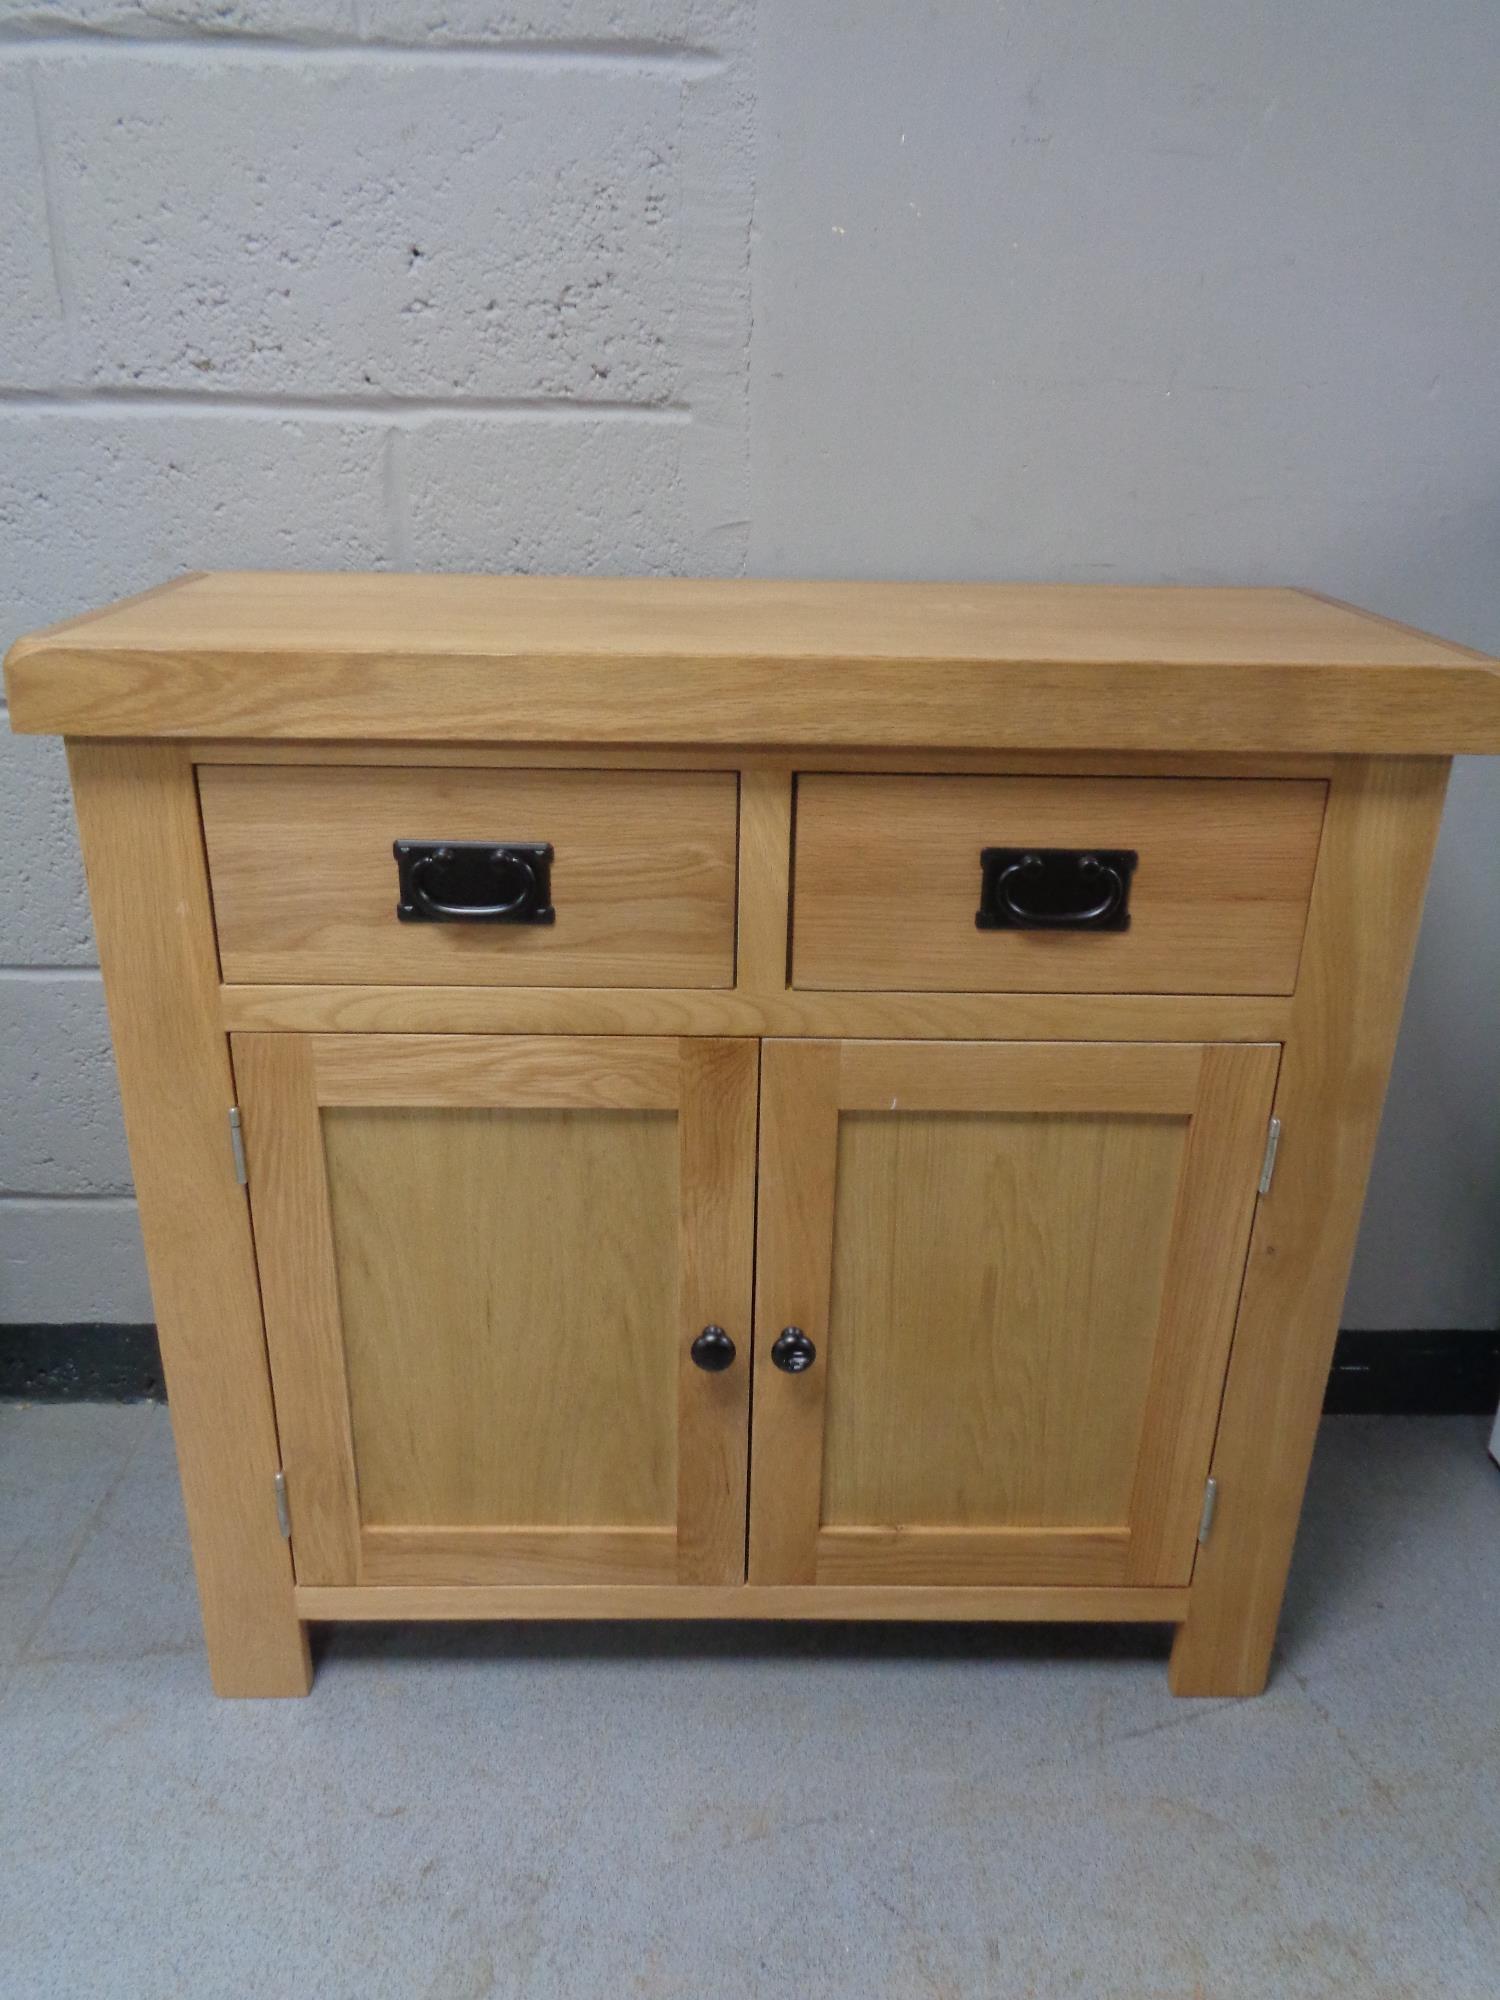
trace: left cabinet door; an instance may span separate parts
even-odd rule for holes
[[[231,1038],[249,1168],[249,1192],[299,1582],[314,1584],[732,1583],[744,1579],[758,1043],[741,1039],[244,1034]],[[693,1356],[693,1341],[708,1326],[722,1328],[735,1354],[716,1335]]]

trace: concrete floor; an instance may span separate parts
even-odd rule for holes
[[[1272,1690],[1257,1703],[1182,1703],[1166,1695],[1160,1635],[997,1628],[346,1628],[325,1637],[316,1692],[309,1702],[218,1704],[207,1691],[165,1413],[153,1407],[0,1407],[0,1991],[6,1999],[479,2000],[484,1996],[961,1999],[1244,2000],[1493,2000],[1500,1991],[1500,1484],[1477,1420],[1342,1419],[1325,1424]]]

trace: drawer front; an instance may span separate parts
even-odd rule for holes
[[[1326,794],[1322,781],[807,775],[798,778],[792,983],[803,989],[1286,994],[1295,983]],[[1007,850],[1018,859],[1036,850],[1120,856],[1117,874],[1080,872],[1076,908],[1104,913],[1100,927],[979,928],[984,851]],[[1037,902],[1024,874],[1016,874],[1013,903]],[[1106,907],[1128,883],[1127,923]]]
[[[228,983],[467,984],[728,987],[733,985],[737,783],[732,773],[243,766],[204,766],[199,781],[223,977]],[[550,847],[549,921],[399,921],[396,841]],[[434,895],[417,897],[418,918],[455,903],[441,863],[425,878]],[[465,905],[485,900],[470,884],[457,899]],[[512,886],[497,876],[497,900]]]

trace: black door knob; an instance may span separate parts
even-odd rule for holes
[[[771,1348],[771,1362],[779,1369],[790,1374],[802,1373],[814,1363],[817,1351],[815,1345],[799,1327],[787,1326],[781,1331]]]
[[[737,1350],[734,1341],[721,1326],[710,1324],[697,1335],[690,1346],[690,1358],[697,1367],[707,1372],[721,1372],[729,1368],[735,1359]]]

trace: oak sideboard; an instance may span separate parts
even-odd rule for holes
[[[1452,753],[1500,751],[1500,670],[1492,659],[1310,594],[1279,590],[231,573],[194,575],[19,641],[6,662],[13,728],[66,736],[215,1688],[233,1696],[307,1692],[310,1624],[341,1620],[632,1618],[1112,1620],[1175,1626],[1170,1683],[1179,1694],[1254,1694],[1264,1684]]]

